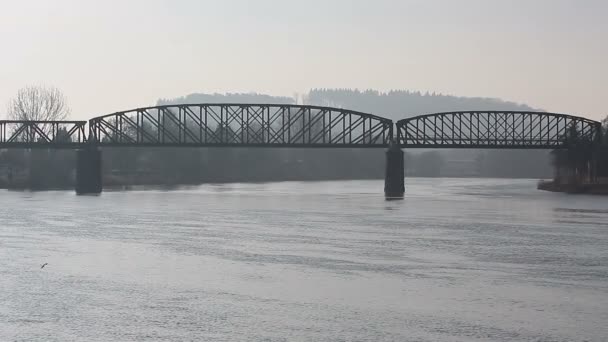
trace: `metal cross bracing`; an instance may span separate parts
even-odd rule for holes
[[[189,104],[151,107],[116,113],[91,119],[89,125],[91,143],[101,146],[248,146],[291,147],[387,147],[393,136],[393,122],[388,119],[369,114],[337,108],[301,105],[275,104]]]
[[[43,148],[47,147],[58,148],[75,148],[87,142],[87,134],[86,127],[87,121],[29,121],[7,120],[0,120],[0,148]]]
[[[396,123],[397,135],[393,136],[393,124],[391,120],[373,115],[349,110],[327,107],[280,104],[193,104],[150,107],[116,113],[91,119],[88,123],[84,121],[0,121],[0,148],[76,148],[102,146],[254,146],[277,147],[386,147],[395,138],[400,147],[417,148],[517,148],[546,149],[565,148],[576,142],[597,142],[601,132],[601,123],[572,115],[538,112],[484,111],[450,112],[418,116],[402,120]]]
[[[401,147],[418,148],[498,148],[521,149],[544,149],[567,148],[575,139],[579,141],[596,142],[601,132],[601,126],[599,122],[579,117],[562,114],[539,112],[507,111],[464,111],[460,112],[448,112],[417,116],[396,122],[397,132],[397,140]]]

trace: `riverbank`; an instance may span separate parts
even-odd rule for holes
[[[572,194],[585,194],[604,195],[608,195],[608,184],[589,183],[571,184],[566,184],[557,182],[553,180],[551,181],[540,181],[537,186],[537,189],[545,191],[556,192],[560,192]]]
[[[173,189],[182,187],[197,186],[205,184],[252,183],[282,182],[289,181],[329,181],[352,180],[384,180],[381,178],[351,178],[343,179],[327,177],[288,177],[277,179],[272,177],[264,178],[237,178],[235,179],[227,178],[219,180],[202,180],[190,181],[180,180],[176,178],[158,177],[133,177],[106,175],[103,180],[104,189],[111,190],[128,190],[144,188]],[[551,180],[540,180],[537,185],[538,190],[576,194],[608,195],[608,183],[598,184],[561,184]],[[52,186],[44,186],[41,184],[33,184],[24,178],[15,179],[10,182],[0,177],[0,189],[19,191],[27,190],[34,191],[65,190],[72,190],[75,186],[73,179],[69,182]],[[424,178],[478,178],[476,177],[421,177]],[[420,178],[419,176],[409,175],[405,178]]]
[[[217,177],[213,179],[207,178],[192,180],[180,179],[176,177],[164,177],[156,175],[131,176],[103,175],[103,188],[111,190],[128,190],[138,188],[160,188],[167,189],[183,187],[196,186],[207,184],[253,183],[289,182],[290,181],[320,181],[379,180],[384,179],[379,177],[353,177],[349,178],[339,177],[326,177],[304,176],[299,175],[284,177]],[[67,182],[52,184],[44,184],[41,182],[32,182],[26,177],[16,177],[10,181],[0,176],[0,189],[19,191],[27,190],[34,191],[65,190],[71,190],[75,188],[75,176]]]

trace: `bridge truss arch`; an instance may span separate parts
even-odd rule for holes
[[[184,104],[142,108],[116,113],[94,118],[89,121],[89,143],[104,146],[247,146],[272,147],[377,147],[388,146],[393,137],[393,122],[388,119],[369,114],[339,108],[303,105],[277,104]]]
[[[596,142],[601,132],[601,123],[581,117],[563,114],[540,112],[508,111],[460,111],[430,114],[417,116],[401,120],[396,123],[397,133],[397,140],[400,146],[414,148],[481,148],[546,149],[567,148],[572,141],[572,130],[575,129],[578,141]]]

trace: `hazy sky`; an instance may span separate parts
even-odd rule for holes
[[[132,0],[49,0],[42,1],[0,0],[0,112],[4,117],[6,103],[20,87],[30,84],[49,84],[61,88],[69,98],[74,118],[83,118],[153,104],[159,98],[177,97],[194,92],[257,92],[291,96],[315,87],[372,88],[380,90],[401,89],[432,91],[465,96],[499,97],[551,111],[573,113],[597,119],[608,113],[608,0],[460,0],[370,0],[366,1],[326,0],[216,0]]]

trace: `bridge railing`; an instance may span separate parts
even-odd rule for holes
[[[393,137],[393,124],[391,120],[369,114],[337,108],[299,105],[273,104],[189,104],[151,107],[116,113],[96,118],[89,121],[91,141],[101,146],[262,146],[289,147],[372,147],[387,146]]]
[[[455,148],[527,148],[531,149],[544,148],[565,148],[575,140],[593,142],[597,140],[601,131],[599,122],[570,115],[540,112],[490,111],[467,111],[465,112],[451,112],[423,115],[401,120],[396,123],[397,129],[397,140],[402,147]]]
[[[61,148],[70,148],[77,147],[87,142],[87,137],[88,133],[86,129],[87,121],[30,121],[8,120],[0,120],[0,148],[9,148],[13,147],[30,148],[46,147]]]

